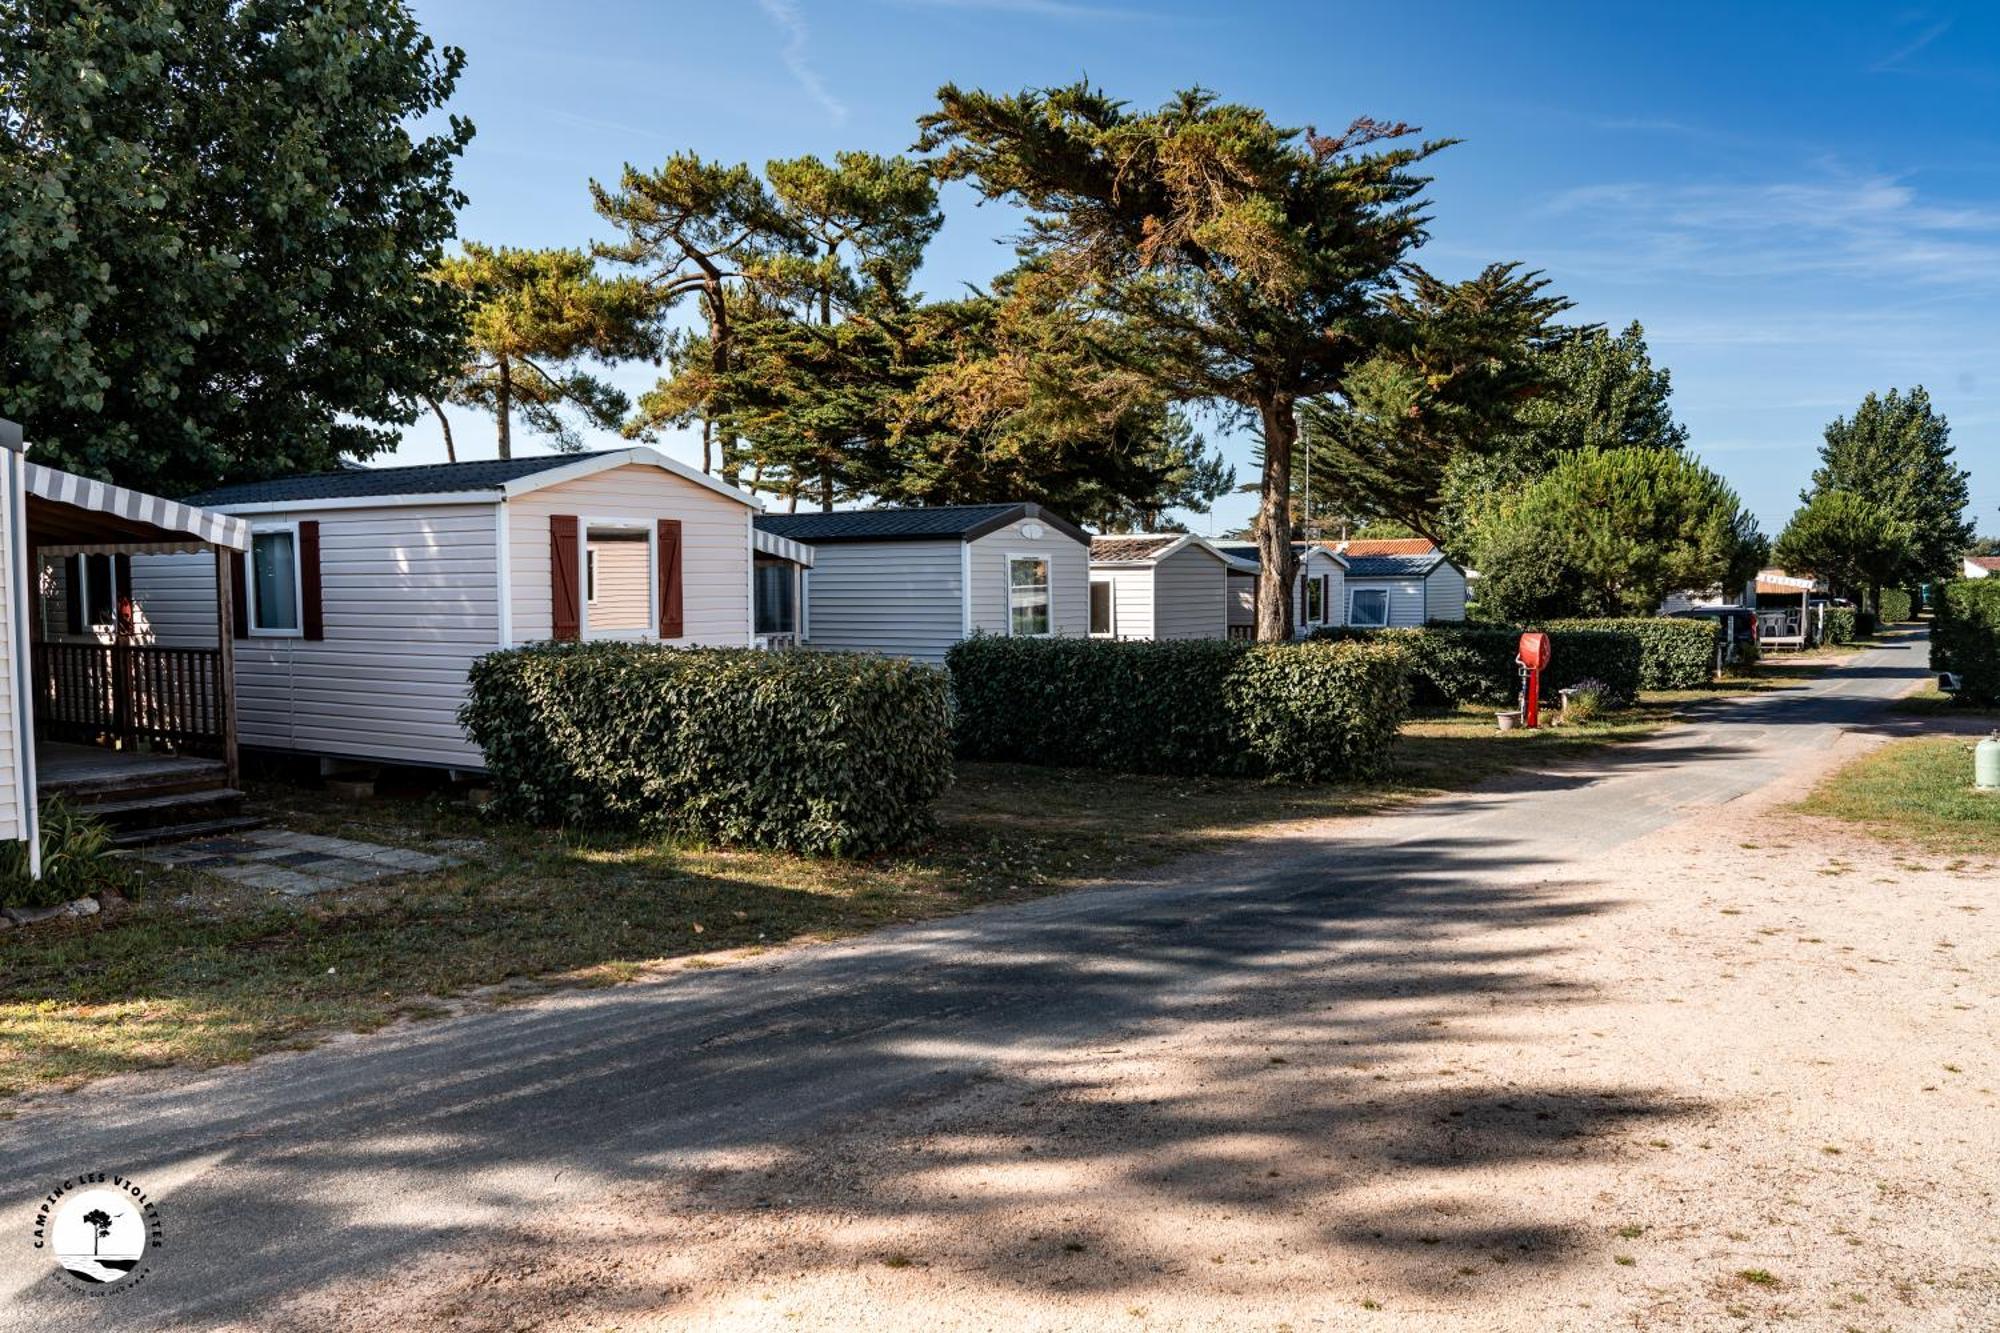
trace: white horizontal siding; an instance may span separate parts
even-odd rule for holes
[[[1082,636],[1088,633],[1089,552],[1087,542],[1080,542],[1047,524],[1038,524],[1043,535],[1032,539],[1021,535],[1022,526],[1036,520],[1024,520],[983,536],[970,543],[971,617],[973,631],[1005,636],[1009,631],[1007,558],[1011,555],[1046,556],[1050,562],[1050,633],[1057,636]]]
[[[1381,589],[1389,592],[1390,627],[1411,627],[1424,625],[1427,613],[1423,580],[1413,578],[1378,578],[1350,576],[1348,586],[1350,591],[1365,589]]]
[[[1205,549],[1191,544],[1157,564],[1153,574],[1154,637],[1161,639],[1216,639],[1225,637],[1228,617],[1228,583],[1226,566]]]
[[[808,643],[814,649],[878,653],[937,663],[962,636],[964,613],[962,573],[963,544],[954,540],[939,542],[824,543],[814,546],[814,565],[806,576]]]
[[[1432,570],[1425,581],[1426,619],[1430,621],[1462,621],[1465,617],[1467,594],[1467,582],[1462,572],[1449,563],[1441,563]]]
[[[651,466],[633,463],[516,497],[506,503],[509,550],[513,639],[517,644],[545,640],[553,636],[549,517],[556,515],[576,516],[580,531],[593,519],[656,526],[658,519],[675,519],[682,523],[682,585],[684,636],[671,642],[687,645],[750,646],[752,637],[750,509],[679,475]]]
[[[1109,582],[1112,589],[1113,617],[1113,635],[1123,639],[1150,639],[1154,637],[1154,569],[1150,566],[1112,566],[1098,565],[1091,568],[1090,576],[1093,581]]]

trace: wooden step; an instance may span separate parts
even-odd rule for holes
[[[175,758],[144,765],[113,767],[76,776],[42,780],[37,785],[43,795],[58,794],[78,805],[94,805],[105,801],[115,802],[132,794],[182,791],[221,787],[226,783],[227,767],[220,761],[198,758]]]
[[[233,817],[239,813],[245,795],[234,787],[213,786],[190,791],[156,792],[129,795],[123,799],[101,801],[81,808],[121,833],[146,828],[188,823],[211,818]]]
[[[221,836],[263,827],[268,821],[260,817],[239,815],[198,822],[141,828],[117,834],[111,839],[111,847],[118,849],[128,849]]]

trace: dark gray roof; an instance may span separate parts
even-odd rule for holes
[[[762,514],[755,519],[757,528],[789,539],[810,544],[958,539],[966,542],[1030,517],[1089,545],[1090,534],[1033,503],[996,504],[875,509],[798,514]]]
[[[1243,541],[1218,541],[1213,544],[1225,554],[1261,567],[1261,557],[1256,543]],[[1294,556],[1302,561],[1312,548],[1313,544],[1295,540],[1292,546]]]
[[[510,481],[625,449],[588,453],[540,455],[510,459],[378,468],[360,467],[220,487],[185,498],[184,503],[215,509],[241,504],[377,497],[499,489]]]
[[[1423,577],[1446,561],[1442,554],[1434,552],[1424,555],[1344,555],[1350,577],[1362,578],[1379,577]]]

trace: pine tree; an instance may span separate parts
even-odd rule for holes
[[[1895,577],[1907,584],[1948,579],[1958,574],[1962,550],[1974,539],[1974,525],[1963,516],[1969,502],[1969,472],[1955,465],[1948,420],[1934,410],[1926,390],[1920,384],[1905,394],[1893,388],[1885,395],[1868,394],[1851,418],[1839,417],[1826,427],[1820,465],[1802,499],[1809,503],[1823,492],[1844,491],[1874,503],[1908,531],[1908,557]]]

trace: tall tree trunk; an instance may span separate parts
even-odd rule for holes
[[[433,398],[426,396],[424,400],[436,416],[440,424],[447,453],[448,461],[456,463],[455,443],[449,421],[440,404]]]
[[[511,458],[511,372],[509,363],[504,358],[498,362],[498,381],[496,389],[496,412],[498,424],[498,457],[503,460]]]
[[[822,468],[820,482],[821,496],[820,496],[822,512],[833,512],[835,497],[835,485],[832,458],[825,458],[822,462]]]
[[[1264,450],[1259,504],[1254,533],[1259,553],[1260,569],[1256,593],[1258,639],[1280,643],[1291,638],[1293,630],[1291,588],[1298,564],[1292,549],[1291,504],[1292,457],[1298,431],[1291,397],[1278,394],[1259,404]]]
[[[703,460],[702,469],[705,474],[713,472],[712,463],[713,421],[705,416],[702,423],[702,446]]]

